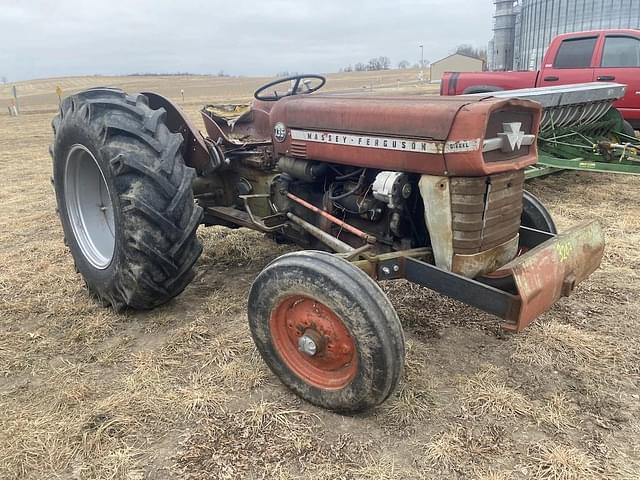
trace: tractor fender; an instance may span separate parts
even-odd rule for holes
[[[150,107],[154,110],[164,108],[166,112],[166,118],[165,122],[167,126],[172,132],[182,134],[184,140],[182,153],[186,165],[196,169],[199,173],[204,174],[210,173],[219,166],[221,159],[221,153],[214,145],[208,146],[203,136],[197,128],[177,105],[167,98],[156,93],[150,92],[142,92],[148,99]]]

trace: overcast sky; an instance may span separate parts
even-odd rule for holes
[[[221,70],[232,75],[270,75],[282,71],[313,72],[332,72],[341,67],[381,55],[390,57],[393,65],[404,59],[416,64],[419,60],[419,44],[424,44],[425,59],[434,60],[449,54],[456,45],[465,43],[484,48],[491,36],[492,0],[393,0],[383,1],[319,0],[315,1],[295,0],[258,1],[254,0],[0,0],[0,75],[11,81],[56,76],[150,72],[216,73]]]

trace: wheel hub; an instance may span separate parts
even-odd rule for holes
[[[101,270],[106,269],[112,261],[115,249],[115,224],[113,206],[109,189],[102,170],[93,154],[84,145],[76,144],[71,147],[66,159],[64,181],[65,206],[75,239],[85,259],[94,267]]]
[[[283,362],[296,374],[306,382],[323,389],[337,389],[346,385],[354,378],[357,371],[357,359],[355,342],[349,331],[339,317],[325,305],[311,298],[297,295],[286,298],[273,310],[270,322],[270,327],[273,343]]]
[[[312,329],[307,329],[304,334],[298,340],[298,349],[299,351],[308,355],[313,356],[321,352],[324,343],[322,338],[320,334],[316,331]]]

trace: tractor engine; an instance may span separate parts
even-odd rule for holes
[[[492,272],[514,258],[517,252],[525,168],[537,161],[535,140],[540,117],[540,108],[533,102],[513,100],[442,98],[373,98],[325,96],[288,97],[277,102],[269,113],[278,177],[272,190],[276,211],[291,211],[327,232],[352,244],[357,240],[351,232],[297,203],[287,193],[305,200],[375,238],[379,249],[397,250],[430,246],[437,266],[470,277]]]
[[[283,173],[274,180],[273,196],[276,211],[285,211],[290,210],[314,223],[326,232],[350,243],[358,241],[357,237],[323,217],[317,218],[313,212],[291,200],[286,194],[291,193],[310,202],[319,208],[375,237],[379,250],[397,250],[415,247],[426,242],[426,233],[421,220],[417,226],[413,220],[412,212],[422,209],[417,188],[418,176],[401,172],[381,171],[359,167],[354,168],[286,157],[281,157],[277,164],[277,169]]]

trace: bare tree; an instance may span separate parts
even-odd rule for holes
[[[7,83],[7,78],[6,76],[2,76],[1,79],[2,83],[5,84]]]
[[[486,49],[482,48],[476,48],[471,45],[467,44],[462,44],[456,47],[454,54],[456,53],[479,59],[486,61],[487,55]]]
[[[371,71],[386,70],[390,68],[391,62],[389,57],[384,56],[380,56],[375,58],[370,59],[368,64],[367,69]]]
[[[368,66],[361,62],[357,62],[354,67],[355,71],[366,71]]]
[[[406,69],[410,67],[410,65],[409,61],[405,60],[403,60],[398,63],[398,68],[401,69]]]

